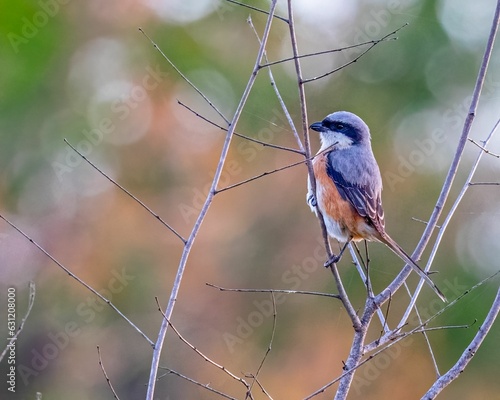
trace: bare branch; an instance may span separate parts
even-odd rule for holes
[[[222,365],[219,364],[212,360],[198,349],[182,336],[179,332],[174,326],[166,317],[160,305],[157,297],[155,297],[156,302],[158,306],[158,309],[174,332],[180,340],[206,361],[224,372],[228,375],[233,379],[241,383],[246,387],[247,391],[249,390],[250,386],[245,380],[235,375]]]
[[[500,155],[493,153],[488,150],[483,146],[482,146],[472,139],[470,138],[468,138],[469,141],[478,147],[485,153],[494,157],[499,158],[500,158]]]
[[[234,132],[234,136],[236,136],[252,142],[257,143],[263,146],[291,152],[299,154],[304,155],[304,152],[300,150],[278,145],[273,144],[261,141],[257,139],[241,134]],[[184,107],[198,117],[212,125],[222,130],[227,132],[227,128],[225,128],[218,124],[203,116],[179,100],[177,100],[178,104]]]
[[[107,383],[109,387],[112,392],[115,399],[118,400],[119,400],[119,398],[113,387],[109,378],[105,370],[104,365],[103,365],[99,346],[97,346],[98,358],[98,362],[100,366]]]
[[[51,260],[60,268],[80,284],[90,291],[99,298],[106,303],[119,315],[142,336],[152,347],[154,344],[148,336],[143,332],[130,320],[110,301],[89,285],[82,280],[72,272],[56,259],[42,247],[13,223],[2,215],[0,213],[0,218],[4,220],[8,224],[17,231],[25,238],[31,243],[47,257]]]
[[[211,205],[216,192],[235,129],[247,100],[255,82],[258,73],[259,67],[269,35],[277,0],[272,0],[269,13],[264,32],[262,42],[257,55],[253,70],[233,117],[226,135],[219,160],[209,192],[199,214],[183,250],[165,314],[166,318],[162,320],[161,325],[153,354],[147,393],[146,400],[152,400],[154,397],[157,373],[162,349],[168,326],[168,321],[171,317],[173,312],[189,255],[200,228]]]
[[[293,61],[297,59],[300,59],[339,52],[367,45],[375,45],[383,41],[394,40],[398,38],[389,38],[400,30],[408,25],[408,23],[404,24],[404,25],[380,39],[371,40],[364,42],[340,48],[331,49],[327,50],[299,55],[267,63],[260,66],[262,68],[268,67],[282,63]]]
[[[350,242],[348,246],[352,258],[359,275],[360,275],[362,281],[366,286],[367,277],[355,251],[354,246]],[[380,307],[377,307],[377,314],[381,323],[384,332],[386,333],[390,331],[387,325],[387,313],[385,316]]]
[[[283,111],[286,117],[290,127],[291,128],[298,145],[300,149],[302,154],[305,155],[304,150],[305,152],[303,145],[296,128],[292,118],[277,86],[271,69],[269,65],[267,68],[270,81],[271,85],[274,90]],[[249,18],[249,23],[253,30],[260,44],[261,40],[252,22],[251,18]],[[267,56],[267,52],[264,52],[264,59],[268,62]]]
[[[401,27],[383,37],[382,39],[372,41],[370,46],[365,50],[353,59],[342,65],[341,66],[321,75],[311,78],[303,80],[303,83],[309,83],[323,78],[339,71],[349,66],[350,65],[355,63],[377,45],[383,41],[389,40],[387,39],[396,33],[400,30],[408,25],[407,23]]]
[[[271,400],[273,400],[273,398],[271,396],[266,390],[257,378],[255,378],[255,380],[257,384],[265,395]]]
[[[249,5],[233,0],[226,0],[226,1],[240,6],[245,7],[252,10],[269,15],[269,12],[265,10]],[[278,19],[286,23],[288,23],[288,21],[286,18],[278,16],[279,15],[273,15],[273,17]]]
[[[173,233],[185,244],[186,240],[171,226],[167,223],[157,214],[135,196],[105,173],[84,155],[79,151],[66,139],[63,141],[85,161],[113,184],[130,197],[152,215],[156,219],[166,227]]]
[[[470,181],[469,186],[499,186],[500,184],[500,182],[471,182]]]
[[[179,373],[179,372],[166,368],[161,368],[165,370],[169,372],[168,373],[159,377],[160,379],[168,374],[172,374],[182,378],[213,393],[217,394],[227,399],[234,400],[239,400],[235,398],[228,395],[209,386],[209,384],[203,384],[193,379]]]
[[[319,296],[329,297],[339,299],[340,297],[339,295],[335,294],[319,292],[307,291],[285,290],[277,289],[242,289],[226,288],[215,285],[214,284],[206,283],[207,286],[215,288],[221,291],[245,292],[250,293],[274,293],[297,294]]]
[[[224,191],[235,188],[250,182],[261,178],[290,168],[293,167],[303,164],[306,162],[305,160],[294,163],[285,166],[271,171],[267,171],[255,176],[225,187],[217,190],[216,193],[217,194]]]
[[[254,384],[258,379],[258,377],[266,359],[271,350],[274,339],[276,329],[277,317],[276,304],[275,297],[273,292],[271,292],[272,301],[273,307],[273,324],[272,331],[269,343],[267,349],[259,366],[256,373],[252,376],[253,380],[250,386],[248,393],[251,393]],[[271,396],[265,391],[263,387],[259,384],[264,393],[272,400]]]
[[[188,84],[202,97],[217,114],[229,125],[230,122],[222,113],[203,92],[202,92],[183,74],[176,66],[165,54],[151,38],[146,34],[142,28],[138,28],[141,33],[148,39],[153,46],[170,65],[181,77]]]

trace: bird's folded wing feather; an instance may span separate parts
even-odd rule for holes
[[[344,200],[349,201],[361,216],[369,219],[379,231],[383,231],[384,227],[384,215],[381,202],[380,194],[375,192],[369,185],[359,185],[346,180],[341,173],[334,169],[332,165],[328,162],[327,167],[327,173],[334,183],[339,193]]]

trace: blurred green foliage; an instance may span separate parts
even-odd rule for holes
[[[252,70],[258,42],[246,20],[249,14],[260,35],[266,15],[227,2],[207,0],[192,10],[209,10],[188,22],[191,14],[174,11],[181,1],[165,2],[163,15],[151,1],[100,2],[38,1],[2,2],[0,17],[0,209],[86,283],[106,295],[154,341],[161,319],[155,299],[166,304],[182,248],[180,240],[82,160],[62,141],[65,137],[104,171],[128,189],[185,236],[189,233],[218,160],[223,132],[177,104],[178,100],[222,126],[221,118],[181,79],[137,28],[143,28],[178,68],[230,118]],[[393,187],[385,181],[384,201],[390,233],[409,251],[416,242],[424,226],[410,218],[428,219],[456,144],[486,40],[474,48],[453,36],[447,27],[446,1],[374,1],[345,3],[333,2],[318,13],[319,3],[300,1],[296,17],[300,49],[303,54],[374,40],[408,23],[397,35],[398,39],[380,43],[350,67],[306,86],[310,123],[337,109],[346,109],[361,115],[372,129],[373,147],[382,171],[401,174],[401,163],[419,155],[419,162]],[[217,195],[191,254],[173,321],[189,342],[235,373],[255,373],[268,345],[273,322],[269,312],[268,294],[223,293],[204,285],[208,282],[229,287],[275,288],[335,292],[331,276],[322,266],[324,256],[317,222],[304,202],[306,171],[301,165]],[[100,346],[106,370],[121,399],[144,398],[152,350],[145,340],[105,304],[99,302],[5,224],[0,224],[0,288],[17,287],[19,320],[24,311],[29,279],[37,284],[37,301],[17,344],[17,393],[9,398],[34,398],[37,391],[45,398],[64,399],[110,398],[111,394],[98,364],[96,346]],[[338,301],[307,296],[283,296],[278,304],[275,342],[259,379],[274,398],[303,398],[339,374],[353,335],[349,321]],[[485,240],[490,252],[477,251],[483,238],[474,237],[472,229],[484,229],[484,238],[497,237],[498,191],[477,188],[465,199],[433,265],[440,273],[435,280],[453,298],[498,268],[494,242]],[[418,398],[436,378],[426,344],[418,336],[385,368],[358,372],[366,382],[353,388],[352,399]],[[488,309],[499,281],[494,279],[465,298],[436,321],[433,326],[472,325],[468,328],[440,330],[429,334],[442,372],[454,363],[474,335]],[[290,147],[297,147],[265,71],[261,71],[237,129],[242,134]],[[500,388],[495,375],[500,331],[496,325],[465,373],[443,393],[442,398],[494,398]],[[299,155],[262,147],[234,137],[222,187],[299,160]],[[204,361],[169,332],[161,365],[241,399],[244,389]],[[498,117],[499,56],[495,53],[473,135],[481,141]],[[278,87],[297,127],[301,127],[297,88],[292,62],[272,67]],[[218,398],[213,394],[171,374],[158,381],[158,399]],[[391,281],[402,265],[379,244],[370,246],[372,280],[376,290]],[[343,65],[362,51],[352,50],[303,59],[304,75],[309,78]],[[271,62],[291,56],[287,24],[275,19],[267,54]],[[339,267],[355,306],[361,307],[366,296],[361,282],[346,256]],[[426,154],[417,145],[430,137],[435,128],[444,131],[446,139]],[[425,289],[419,306],[423,315],[437,311],[431,291]],[[401,293],[392,301],[389,319],[395,324],[407,298]],[[498,176],[498,161],[486,160],[479,172],[491,180]],[[480,4],[492,10],[484,24],[489,26],[495,2]],[[475,22],[473,7],[459,3]],[[492,221],[483,227],[477,220],[482,214]],[[267,1],[247,3],[266,9]],[[286,16],[285,3],[280,1],[279,14]],[[163,73],[152,80],[151,70]],[[319,141],[312,136],[313,152]]]

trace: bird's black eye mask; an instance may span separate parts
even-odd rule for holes
[[[331,131],[337,132],[343,134],[352,139],[354,145],[360,142],[362,138],[358,130],[352,125],[337,121],[331,121],[327,119],[322,121],[322,125]]]

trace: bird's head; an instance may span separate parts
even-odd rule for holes
[[[344,111],[338,111],[327,116],[320,122],[316,122],[310,125],[310,129],[319,132],[322,146],[320,151],[331,147],[335,149],[345,149],[354,146],[365,144],[370,145],[370,132],[368,127],[364,121],[356,115],[352,113]]]

